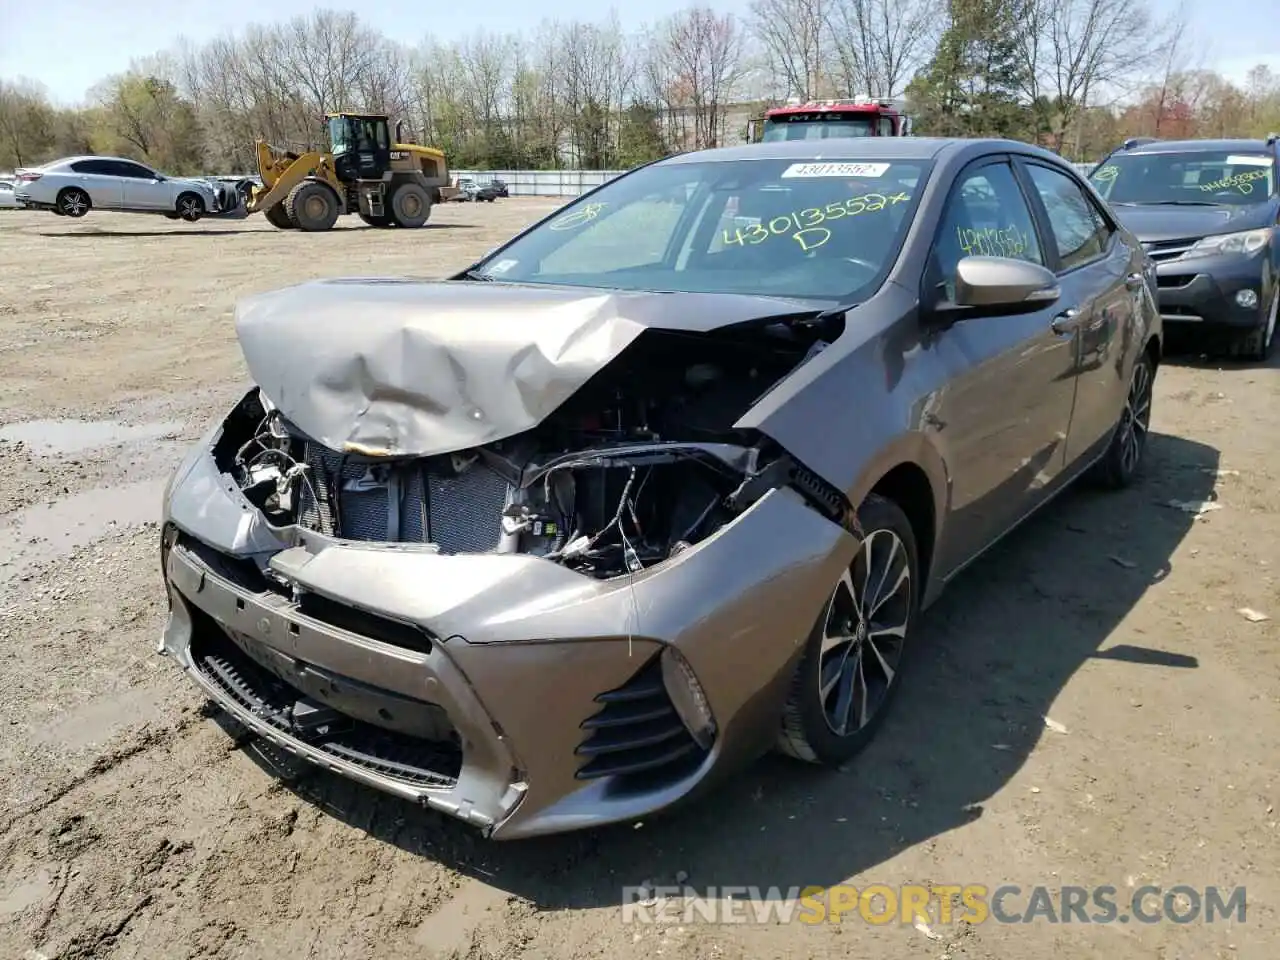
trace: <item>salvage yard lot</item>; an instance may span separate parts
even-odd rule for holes
[[[903,695],[870,749],[843,772],[825,773],[771,757],[699,804],[642,825],[518,844],[488,845],[465,827],[322,774],[282,768],[229,737],[171,665],[152,653],[164,617],[154,520],[162,484],[183,449],[236,395],[244,376],[229,313],[238,296],[319,276],[440,275],[464,266],[559,201],[517,199],[438,208],[423,231],[373,230],[348,217],[329,235],[277,231],[261,219],[174,225],[163,219],[92,213],[82,221],[0,211],[0,956],[138,958],[718,957],[855,958],[1272,958],[1280,908],[1280,446],[1280,367],[1229,367],[1177,356],[1159,372],[1147,479],[1118,496],[1072,491],[964,575],[927,616]],[[869,925],[850,913],[843,924],[622,924],[623,887],[688,879],[691,887],[910,884],[1114,885],[1121,892],[1144,885],[1247,888],[1246,922],[1110,924]],[[1216,500],[1219,507],[1197,520],[1166,502]],[[1252,622],[1239,609],[1263,611],[1278,619]],[[25,428],[30,419],[77,422]]]

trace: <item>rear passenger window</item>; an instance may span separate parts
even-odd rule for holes
[[[1068,270],[1080,266],[1100,257],[1105,250],[1111,231],[1104,218],[1073,179],[1062,173],[1036,164],[1029,164],[1027,169],[1046,210],[1063,269]]]
[[[83,160],[75,162],[70,166],[75,173],[85,174],[102,175],[111,174],[105,161],[97,160]]]

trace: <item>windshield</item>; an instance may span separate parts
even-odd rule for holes
[[[374,120],[367,120],[339,117],[333,117],[328,120],[331,153],[338,154],[354,151],[369,153],[388,146],[387,141],[385,124]]]
[[[1241,205],[1261,202],[1276,193],[1275,160],[1263,153],[1216,151],[1197,151],[1184,153],[1139,153],[1111,157],[1089,176],[1091,181],[1108,202],[1120,204],[1171,203]]]
[[[828,113],[824,114],[799,114],[784,118],[768,118],[765,122],[762,140],[766,142],[874,136],[875,118],[866,116],[852,116],[847,113]]]
[[[494,280],[625,289],[851,299],[867,294],[896,257],[928,168],[921,162],[797,162],[793,160],[751,160],[731,162],[674,163],[647,167],[605,185],[486,258],[473,273]]]

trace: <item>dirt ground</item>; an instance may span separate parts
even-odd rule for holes
[[[795,958],[1272,958],[1280,910],[1280,509],[1280,368],[1221,367],[1190,355],[1170,359],[1159,374],[1148,478],[1119,496],[1072,491],[973,568],[927,616],[909,681],[875,744],[844,772],[822,772],[770,757],[703,802],[644,824],[524,843],[490,844],[460,825],[322,774],[279,765],[227,734],[190,683],[154,651],[163,620],[156,523],[161,487],[183,448],[236,396],[245,375],[229,315],[239,295],[314,277],[360,274],[439,275],[469,262],[556,201],[517,200],[439,209],[424,231],[383,231],[352,223],[323,236],[276,231],[260,219],[192,224],[96,213],[81,221],[0,210],[0,958],[211,958]],[[624,886],[677,882],[697,887],[909,884],[1115,885],[1122,899],[1140,885],[1247,888],[1247,920],[1187,923],[870,925],[851,914],[842,924],[623,923]],[[1163,503],[1213,499],[1218,508],[1196,519]],[[1240,607],[1277,618],[1252,622]]]

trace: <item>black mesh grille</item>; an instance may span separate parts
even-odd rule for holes
[[[426,740],[381,728],[340,714],[327,722],[303,721],[298,706],[304,699],[299,692],[249,658],[211,620],[201,615],[200,628],[193,637],[191,654],[195,669],[257,718],[323,752],[414,787],[445,788],[455,785],[461,768],[461,749],[457,740]]]
[[[580,779],[592,779],[610,776],[658,776],[683,773],[703,758],[704,752],[695,742],[673,707],[662,679],[659,658],[654,658],[623,686],[601,694],[594,699],[603,706],[600,711],[581,724],[587,734],[575,752],[585,760],[576,775]]]

